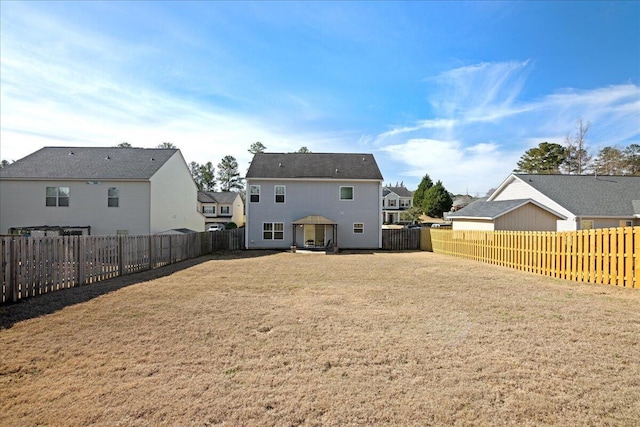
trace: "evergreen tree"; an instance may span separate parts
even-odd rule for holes
[[[163,142],[157,146],[157,148],[162,149],[174,149],[178,148],[172,143],[170,142]]]
[[[625,148],[623,152],[624,158],[624,170],[625,174],[632,175],[640,175],[640,144],[631,144]]]
[[[306,146],[302,146],[297,152],[298,153],[311,153],[311,152]]]
[[[566,159],[567,153],[566,148],[559,144],[546,142],[542,142],[537,146],[526,151],[517,164],[517,168],[514,172],[534,174],[544,174],[559,173],[560,167]]]
[[[453,201],[449,192],[444,187],[441,181],[437,181],[436,184],[431,187],[426,191],[425,196],[422,202],[422,209],[428,216],[442,218],[443,213],[450,211],[453,204]]]
[[[216,187],[215,173],[215,169],[210,161],[202,165],[195,162],[190,162],[190,169],[191,173],[199,191],[215,191]]]
[[[217,166],[218,171],[217,176],[222,191],[242,190],[244,186],[238,170],[238,164],[234,156],[226,155]]]
[[[263,144],[261,142],[257,141],[251,145],[248,151],[252,154],[263,153],[266,151],[267,147]]]
[[[593,166],[596,173],[600,175],[617,175],[622,174],[625,166],[624,156],[621,150],[615,147],[604,147],[599,152],[593,162]]]
[[[413,196],[413,206],[419,207],[422,209],[423,200],[424,200],[427,190],[433,186],[433,183],[428,174],[425,174]]]

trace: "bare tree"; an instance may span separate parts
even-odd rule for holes
[[[584,122],[582,118],[578,119],[576,134],[572,137],[568,133],[565,139],[567,154],[564,164],[564,169],[567,174],[576,174],[580,175],[586,173],[590,168],[591,155],[588,152],[586,146],[586,136],[590,128],[591,124],[590,122]]]

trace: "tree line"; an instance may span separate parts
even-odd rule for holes
[[[577,128],[574,135],[566,135],[564,145],[556,143],[542,142],[537,146],[526,151],[517,163],[517,167],[513,172],[536,174],[583,174],[594,173],[600,175],[640,175],[640,144],[633,143],[625,147],[607,146],[599,150],[594,157],[586,147],[586,137],[591,125],[589,121],[585,123],[581,117],[577,123]]]

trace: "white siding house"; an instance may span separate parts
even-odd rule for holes
[[[259,153],[254,156],[246,177],[247,190],[246,207],[246,244],[248,249],[265,248],[287,248],[291,246],[316,248],[337,246],[342,249],[376,249],[381,247],[382,237],[381,226],[382,176],[372,154],[334,153]]]
[[[402,186],[385,186],[383,189],[383,198],[382,203],[383,209],[382,213],[383,217],[383,223],[390,224],[401,223],[410,221],[402,221],[401,214],[412,206],[413,196],[413,192]]]
[[[534,230],[539,231],[568,231],[584,229],[640,225],[640,176],[546,175],[520,174],[511,174],[489,198],[475,202],[460,210],[449,215],[454,229]]]
[[[76,227],[90,227],[91,235],[138,234],[152,234],[174,229],[204,230],[204,218],[197,210],[197,189],[182,154],[177,149],[107,148],[83,147],[46,147],[0,170],[0,233],[29,228],[60,227],[67,230]]]

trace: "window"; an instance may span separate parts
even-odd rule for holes
[[[388,207],[396,207],[396,200],[394,199],[389,199],[387,202]]]
[[[284,240],[284,223],[263,223],[263,240]]]
[[[258,185],[251,185],[250,188],[250,202],[254,203],[258,203],[260,200],[260,186]]]
[[[340,189],[340,200],[353,200],[354,196],[353,197],[354,188],[350,186],[341,186]]]
[[[202,207],[204,215],[205,214],[215,214],[216,208],[215,210],[215,205],[205,205]]]
[[[629,227],[633,226],[633,221],[631,220],[621,220],[619,224],[621,228],[622,227]]]
[[[108,189],[108,207],[119,207],[119,189],[114,187],[112,187]]]
[[[228,215],[230,211],[230,210],[229,206],[221,206],[220,209],[220,214],[223,215]]]
[[[46,206],[69,207],[69,195],[70,194],[69,187],[46,187]]]
[[[364,224],[362,223],[354,223],[353,226],[353,233],[356,234],[363,234],[364,232]]]
[[[411,200],[409,199],[400,199],[400,207],[405,208],[410,207],[411,205]]]
[[[275,188],[275,203],[285,203],[285,199],[286,187],[282,185],[276,185]]]

